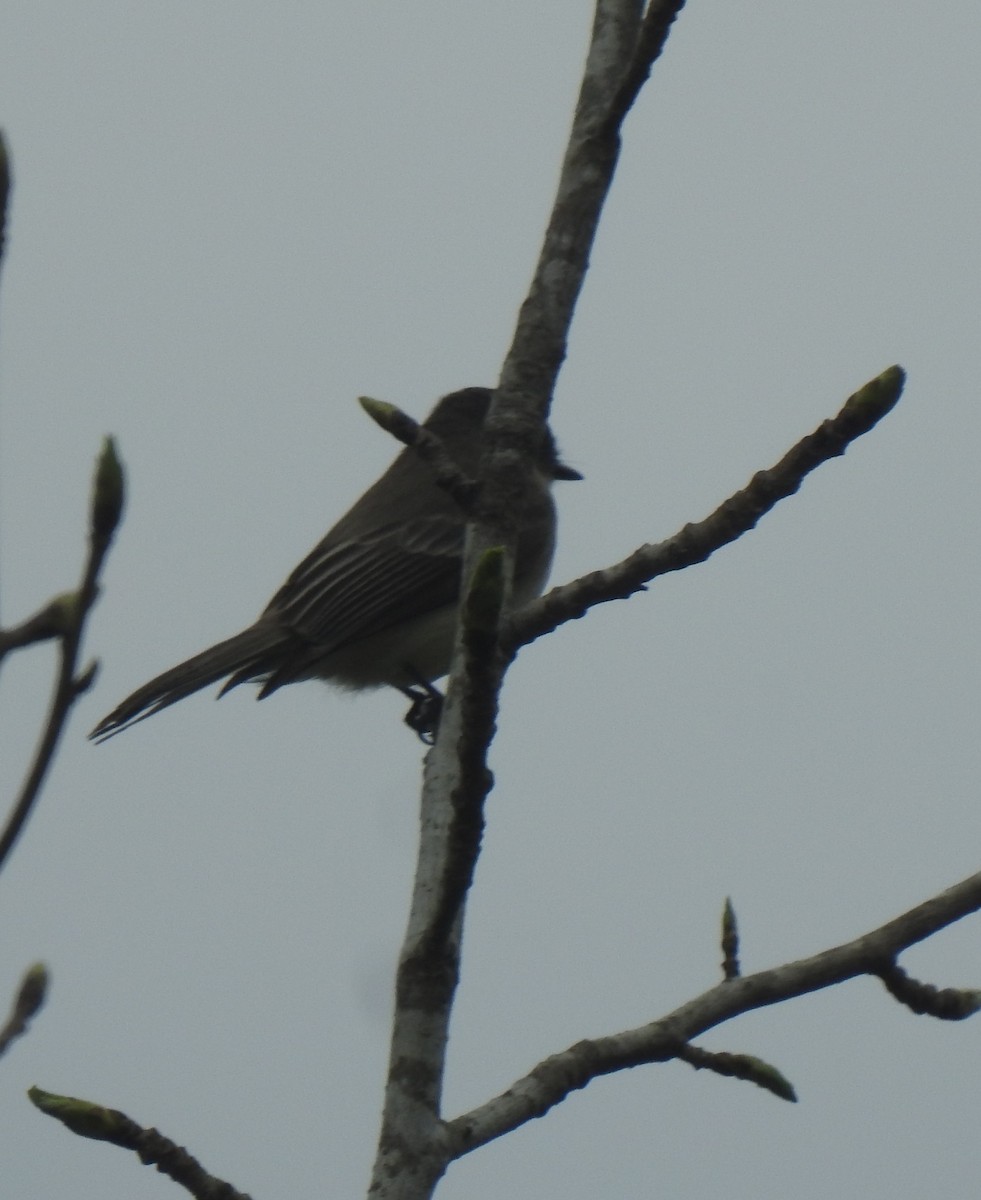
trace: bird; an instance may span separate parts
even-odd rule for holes
[[[218,696],[243,683],[258,682],[260,700],[288,683],[318,678],[350,691],[392,686],[414,701],[406,720],[425,742],[432,742],[441,696],[433,682],[449,673],[456,628],[467,516],[415,450],[406,447],[296,567],[253,624],[157,676],[134,691],[97,724],[88,737],[100,743],[215,682],[226,679]],[[556,519],[550,484],[558,480],[579,480],[582,474],[561,461],[550,429],[545,428],[518,528],[512,600],[516,607],[538,596],[545,587],[554,551]],[[470,478],[476,478],[485,444],[484,425],[494,394],[489,388],[471,387],[442,396],[422,425],[440,440],[453,462]]]

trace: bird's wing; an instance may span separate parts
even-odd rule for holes
[[[455,602],[459,594],[464,527],[458,514],[441,514],[383,527],[362,538],[338,541],[328,536],[301,562],[271,601],[263,615],[329,652]]]

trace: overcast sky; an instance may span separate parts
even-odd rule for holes
[[[392,979],[413,868],[420,753],[394,693],[352,699],[308,683],[257,704],[245,688],[218,703],[204,692],[99,748],[83,739],[98,717],[149,676],[249,623],[293,566],[394,453],[355,402],[367,393],[422,415],[442,392],[496,381],[550,205],[591,21],[586,0],[376,3],[7,0],[0,21],[0,120],[12,148],[16,184],[0,304],[0,558],[3,620],[17,620],[78,578],[92,458],[111,431],[128,466],[129,503],[86,645],[103,670],[76,713],[41,805],[0,881],[0,1006],[29,962],[42,957],[54,976],[49,1006],[0,1066],[3,1193],[24,1200],[141,1200],[182,1194],[121,1150],[76,1139],[25,1102],[30,1084],[110,1104],[163,1131],[255,1198],[362,1195],[376,1140]],[[628,602],[607,606],[523,652],[508,682],[450,1053],[447,1116],[488,1099],[552,1051],[658,1017],[719,979],[718,917],[726,894],[739,912],[747,971],[807,955],[872,928],[981,866],[978,601],[979,313],[981,306],[981,8],[970,0],[827,0],[691,0],[633,114],[555,398],[553,427],[584,482],[560,487],[559,582],[699,520],[893,361],[910,372],[901,407],[734,546]],[[451,1167],[441,1198],[906,1199],[977,1192],[981,1027],[917,1019],[868,980],[743,1018],[703,1039],[706,1047],[760,1054],[793,1080],[800,1104],[675,1063],[594,1082],[548,1116]],[[54,654],[42,647],[6,663],[0,700],[0,783],[8,804],[44,713]],[[981,986],[980,924],[969,921],[903,958],[909,970],[940,985]]]

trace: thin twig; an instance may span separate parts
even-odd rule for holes
[[[361,395],[359,402],[366,413],[383,429],[417,454],[430,468],[434,482],[451,496],[465,514],[472,515],[479,485],[462,470],[446,449],[442,439],[394,405]]]
[[[797,1102],[796,1090],[782,1073],[770,1064],[756,1056],[738,1053],[710,1051],[690,1044],[685,1044],[677,1050],[675,1057],[698,1070],[705,1069],[724,1077],[734,1078],[750,1082],[789,1102]]]
[[[445,1130],[456,1158],[540,1116],[597,1077],[633,1067],[677,1058],[679,1046],[741,1014],[795,998],[864,975],[882,977],[884,965],[906,949],[981,908],[981,873],[977,873],[884,925],[845,944],[806,958],[747,976],[724,981],[660,1019],[643,1026],[606,1037],[584,1040],[541,1062],[504,1093],[447,1123]]]
[[[831,458],[842,455],[852,442],[872,429],[898,403],[906,376],[901,367],[891,366],[852,395],[837,414],[801,440],[772,468],[758,472],[746,487],[728,498],[707,519],[689,525],[659,544],[642,546],[623,561],[555,588],[514,615],[502,636],[502,645],[509,654],[571,620],[584,616],[591,607],[640,592],[656,577],[696,565],[753,528],[779,501],[797,492],[806,476]]]
[[[0,629],[0,663],[10,651],[64,636],[76,618],[77,593],[65,593],[51,599],[34,614],[19,624],[6,629]]]
[[[0,130],[0,260],[2,260],[6,245],[6,235],[7,213],[11,181],[9,154],[3,133]]]
[[[893,998],[918,1015],[929,1015],[941,1020],[958,1021],[963,1020],[981,1010],[981,991],[975,989],[953,988],[940,988],[914,978],[892,960],[876,973]]]
[[[97,463],[90,512],[89,548],[78,591],[68,601],[64,596],[60,600],[67,614],[65,628],[59,637],[59,661],[57,674],[45,726],[19,795],[0,835],[0,870],[4,864],[32,812],[74,703],[94,681],[95,669],[92,665],[80,674],[76,674],[81,641],[87,617],[98,595],[98,578],[122,512],[123,498],[122,470],[111,438],[106,438]]]
[[[197,1200],[250,1200],[249,1196],[206,1172],[199,1162],[184,1148],[178,1145],[154,1128],[144,1128],[120,1111],[79,1099],[50,1093],[33,1086],[27,1095],[40,1111],[59,1120],[76,1135],[96,1140],[105,1141],[136,1153],[144,1164],[155,1166],[157,1170],[184,1187]]]

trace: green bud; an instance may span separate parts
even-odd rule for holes
[[[740,1066],[745,1068],[745,1073],[739,1076],[753,1082],[788,1102],[797,1103],[797,1097],[794,1087],[778,1069],[758,1057],[749,1055],[734,1055],[733,1058],[739,1061]]]
[[[392,404],[366,396],[359,396],[358,402],[366,413],[383,429],[390,431],[393,417],[398,414],[400,410]]]
[[[112,536],[119,522],[123,507],[125,494],[123,467],[117,453],[114,438],[106,436],[97,462],[93,488],[91,515],[91,527],[94,535],[107,539]]]
[[[364,396],[357,398],[364,411],[385,431],[407,446],[416,443],[419,431],[419,424],[395,405]]]
[[[25,974],[17,997],[16,1008],[18,1014],[22,1020],[28,1020],[35,1015],[42,1005],[44,1001],[49,982],[49,974],[44,964],[39,962],[32,965]]]
[[[125,1115],[119,1112],[81,1099],[53,1094],[34,1086],[28,1090],[28,1097],[40,1111],[59,1120],[69,1129],[78,1135],[99,1140],[111,1140],[124,1132]]]
[[[844,411],[859,419],[869,410],[869,414],[874,422],[887,412],[898,402],[906,380],[906,373],[899,365],[893,365],[865,384],[847,400]]]

